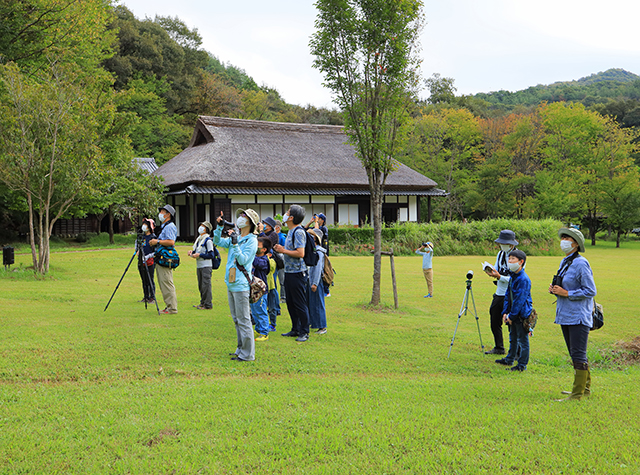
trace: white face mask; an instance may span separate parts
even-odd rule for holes
[[[236,224],[239,229],[245,228],[245,227],[249,225],[249,223],[248,219],[242,216],[241,216],[236,220]]]
[[[143,232],[147,232],[149,229],[147,225],[145,224],[142,225],[142,230]]]
[[[288,213],[285,213],[283,217],[282,223],[285,224],[286,224],[290,217]]]
[[[164,223],[165,219],[165,217],[164,213],[160,213],[158,214],[158,218],[160,222],[160,223]]]
[[[560,246],[562,250],[565,254],[568,254],[572,252],[574,248],[573,247],[573,242],[568,240],[561,240],[560,242]]]
[[[502,251],[507,252],[510,250],[511,250],[512,246],[510,245],[504,244],[500,244],[500,247]]]
[[[516,272],[520,269],[520,263],[518,262],[514,262],[516,263],[509,262],[508,265],[508,267],[510,271],[515,273]]]
[[[200,226],[198,229],[199,234],[202,234],[206,232],[206,228],[204,226]]]

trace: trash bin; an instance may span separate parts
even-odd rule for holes
[[[10,246],[6,246],[4,247],[3,248],[3,265],[6,267],[14,264],[14,248]]]

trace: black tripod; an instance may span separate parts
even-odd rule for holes
[[[126,268],[115,289],[104,310],[106,311],[119,287],[130,266],[137,254],[143,257],[144,255],[142,247],[142,241],[139,237],[136,241],[136,248]],[[155,286],[151,284],[151,290],[153,298],[158,314],[160,313],[157,301],[155,295]],[[147,274],[148,282],[151,282],[151,280],[148,267],[145,260],[144,267]],[[147,307],[147,303],[145,300],[145,310]]]
[[[463,299],[461,308],[457,321],[454,333],[451,342],[449,350],[448,357],[449,358],[454,342],[460,320],[462,316],[467,314],[468,310],[468,306],[469,296],[471,296],[471,300],[473,304],[473,316],[475,316],[482,351],[484,351],[484,347],[480,333],[479,320],[476,309],[474,295],[473,297],[472,285],[473,271],[469,270],[467,274],[466,287],[465,293]]]

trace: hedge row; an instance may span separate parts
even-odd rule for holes
[[[446,255],[492,255],[496,253],[496,246],[494,242],[502,229],[509,229],[515,232],[520,248],[529,255],[561,255],[557,233],[558,229],[563,226],[562,222],[553,219],[537,220],[497,219],[464,223],[456,221],[449,221],[438,223],[405,223],[386,226],[382,229],[383,250],[393,249],[396,255],[412,255],[424,240],[433,242],[436,254],[441,256]],[[373,248],[374,232],[372,227],[329,227],[330,252],[335,255],[369,255]]]

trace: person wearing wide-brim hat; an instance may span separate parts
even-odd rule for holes
[[[583,235],[579,230],[572,228],[562,228],[557,232],[560,239],[560,246],[566,257],[562,260],[558,271],[549,288],[549,292],[557,297],[555,323],[560,325],[574,368],[574,381],[572,391],[562,391],[569,396],[565,399],[580,399],[591,394],[591,376],[588,363],[587,352],[588,336],[593,323],[593,316],[594,298],[597,292],[591,267],[588,261],[578,253],[585,251],[585,240]]]
[[[222,225],[223,217],[222,212],[217,219],[218,225],[214,233],[214,244],[229,249],[225,274],[225,281],[228,291],[228,299],[231,315],[237,332],[237,348],[230,354],[233,360],[241,362],[255,360],[255,343],[251,321],[249,295],[250,297],[250,283],[238,266],[242,266],[250,277],[253,262],[258,247],[257,238],[259,215],[252,209],[238,209],[236,215],[236,225],[240,232],[239,235],[230,229],[228,236],[222,236]]]
[[[196,271],[199,291],[201,296],[199,304],[193,306],[199,310],[208,310],[212,309],[212,297],[211,278],[213,267],[213,260],[215,256],[213,241],[209,234],[212,232],[212,225],[209,221],[204,221],[199,224],[198,231],[199,234],[195,241],[192,249],[188,253],[189,257],[196,259]]]
[[[518,244],[514,232],[508,229],[500,230],[498,238],[494,242],[501,248],[497,255],[495,264],[493,269],[485,269],[485,272],[491,277],[495,279],[496,288],[489,311],[490,315],[490,326],[494,339],[494,348],[484,353],[491,354],[501,355],[505,354],[504,340],[502,327],[503,323],[502,313],[504,302],[510,279],[510,275],[508,265],[508,253],[515,249]]]
[[[156,265],[156,273],[158,282],[166,307],[159,312],[162,314],[175,314],[178,312],[176,290],[173,281],[173,268]],[[158,244],[165,247],[173,247],[177,238],[177,228],[174,222],[175,210],[173,206],[167,204],[159,209],[158,219],[161,224],[161,231],[157,239],[150,240],[150,244],[154,246]]]

